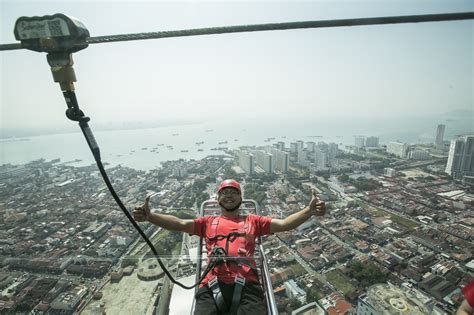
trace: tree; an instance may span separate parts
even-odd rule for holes
[[[307,296],[306,299],[307,303],[309,303],[317,301],[323,297],[324,296],[320,291],[315,288],[308,288],[306,291]]]
[[[128,256],[123,258],[121,263],[121,267],[124,268],[132,265],[135,266],[137,265],[139,259],[138,256]]]
[[[287,309],[291,314],[291,311],[295,310],[302,306],[302,304],[299,300],[295,298],[291,298],[288,303]]]
[[[339,176],[338,175],[338,180],[343,183],[345,183],[349,181],[349,176],[347,174],[343,174]]]
[[[354,261],[348,265],[349,271],[349,276],[355,279],[359,282],[361,286],[366,287],[376,283],[382,283],[386,282],[387,278],[385,274],[381,272],[379,268],[372,264],[364,264],[358,261]]]

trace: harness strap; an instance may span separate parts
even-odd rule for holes
[[[246,216],[240,217],[239,226],[239,233],[242,237],[240,239],[238,251],[238,254],[241,255],[245,256],[247,254],[246,245],[248,237],[247,238],[248,225],[248,221]]]
[[[236,275],[234,282],[234,289],[230,310],[230,314],[237,314],[237,311],[240,305],[241,296],[242,294],[243,288],[245,285],[245,278],[237,276]]]
[[[213,277],[207,284],[210,289],[217,308],[218,312],[222,314],[234,315],[237,314],[238,309],[240,305],[243,289],[245,285],[245,278],[241,277],[237,275],[234,281],[234,286],[230,309],[227,305],[221,291],[219,286],[217,277]]]
[[[210,238],[215,238],[217,234],[217,229],[219,224],[220,216],[215,216],[211,224],[211,233]]]
[[[211,290],[216,306],[219,312],[227,312],[228,307],[227,306],[223,297],[221,290],[220,290],[217,277],[214,277],[209,281],[207,285]]]

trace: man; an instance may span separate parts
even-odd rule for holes
[[[135,208],[134,216],[137,221],[148,221],[165,229],[173,231],[180,231],[205,238],[208,257],[221,257],[220,263],[210,271],[201,283],[196,295],[195,314],[222,314],[227,313],[236,314],[266,314],[266,305],[261,287],[259,283],[255,268],[255,262],[252,258],[255,250],[255,238],[261,236],[291,230],[297,227],[314,215],[322,217],[325,213],[325,203],[320,201],[312,190],[312,198],[308,207],[283,219],[277,219],[254,215],[241,216],[239,208],[242,202],[242,193],[240,185],[237,181],[230,179],[222,182],[218,188],[218,202],[221,207],[221,215],[200,217],[192,220],[181,219],[171,215],[151,213],[149,207],[149,197],[146,198],[144,205]]]

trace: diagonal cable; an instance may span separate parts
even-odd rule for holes
[[[412,23],[427,22],[453,21],[474,19],[474,12],[462,12],[458,13],[453,13],[401,16],[375,17],[314,21],[307,21],[263,24],[243,25],[190,29],[184,30],[138,33],[100,36],[87,38],[87,42],[91,44],[126,41],[152,39],[193,36],[210,35],[247,32],[252,32],[299,29],[316,28],[344,27],[374,25]],[[16,44],[6,44],[0,45],[0,50],[6,50],[23,49],[20,43]]]

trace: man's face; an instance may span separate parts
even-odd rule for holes
[[[236,207],[242,200],[242,199],[241,195],[237,189],[230,187],[226,187],[219,192],[218,197],[218,202],[227,209],[231,209]]]

